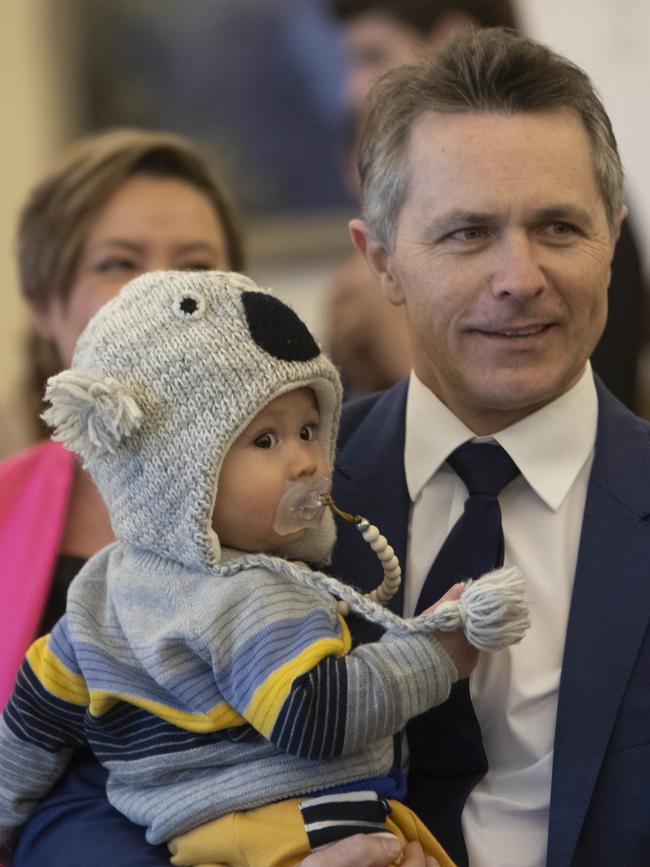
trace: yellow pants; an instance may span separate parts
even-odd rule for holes
[[[299,805],[302,799],[291,799],[247,811],[233,813],[201,826],[172,840],[168,845],[172,854],[171,863],[177,867],[294,867],[311,852]],[[455,867],[452,861],[429,831],[412,811],[399,802],[390,801],[391,813],[386,819],[386,828],[403,842],[419,841],[427,854],[435,857],[441,867]]]

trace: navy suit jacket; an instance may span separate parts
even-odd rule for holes
[[[596,450],[588,489],[562,667],[556,727],[547,862],[552,867],[568,865],[622,865],[636,867],[650,863],[650,426],[622,406],[597,379],[599,414]],[[334,484],[335,498],[342,508],[365,516],[389,538],[401,562],[405,562],[410,502],[404,472],[404,425],[407,382],[402,382],[387,392],[359,401],[344,412]],[[445,751],[445,743],[411,743],[410,804],[445,844],[446,831],[458,823],[465,797],[451,767],[446,780],[427,779],[428,751]],[[376,559],[353,530],[341,527],[332,572],[365,590],[375,587],[380,577]],[[484,753],[479,742],[474,755],[459,757],[458,775],[475,773],[476,782],[483,772]],[[400,593],[391,606],[399,613],[403,601]],[[364,626],[359,628],[363,639],[371,636]],[[453,852],[462,864],[463,855]]]

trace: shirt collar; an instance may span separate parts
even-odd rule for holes
[[[582,377],[571,389],[549,404],[491,437],[504,448],[516,463],[527,482],[550,509],[557,511],[585,462],[592,455],[596,438],[598,407],[597,396],[590,364],[588,362]],[[406,412],[405,451],[404,455],[406,480],[411,500],[415,501],[423,487],[440,468],[452,451],[466,441],[480,439],[437,398],[412,371],[409,383]]]

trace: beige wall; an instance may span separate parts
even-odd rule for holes
[[[15,223],[18,210],[29,188],[47,167],[64,142],[74,136],[75,130],[69,85],[73,71],[72,53],[70,49],[73,20],[67,0],[3,0],[0,4],[0,131],[0,280],[3,302],[0,318],[0,405],[2,412],[0,423],[0,452],[5,436],[23,438],[25,424],[16,411],[16,393],[23,365],[22,338],[26,321],[25,311],[18,295],[14,265]]]

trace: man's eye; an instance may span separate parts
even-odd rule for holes
[[[258,448],[265,449],[269,449],[277,444],[277,439],[272,433],[268,432],[264,432],[256,437],[253,442],[253,445]]]
[[[300,431],[300,438],[305,441],[313,441],[315,438],[317,433],[318,427],[316,423],[311,423],[303,426]]]
[[[486,233],[484,229],[480,227],[465,227],[452,232],[449,236],[452,240],[470,242],[479,240],[485,237]]]
[[[548,243],[552,244],[565,245],[570,244],[576,240],[581,234],[581,230],[573,224],[560,220],[544,223],[540,228],[540,236]]]
[[[571,224],[561,221],[557,221],[550,224],[550,231],[557,236],[569,236],[578,232],[577,227]]]

